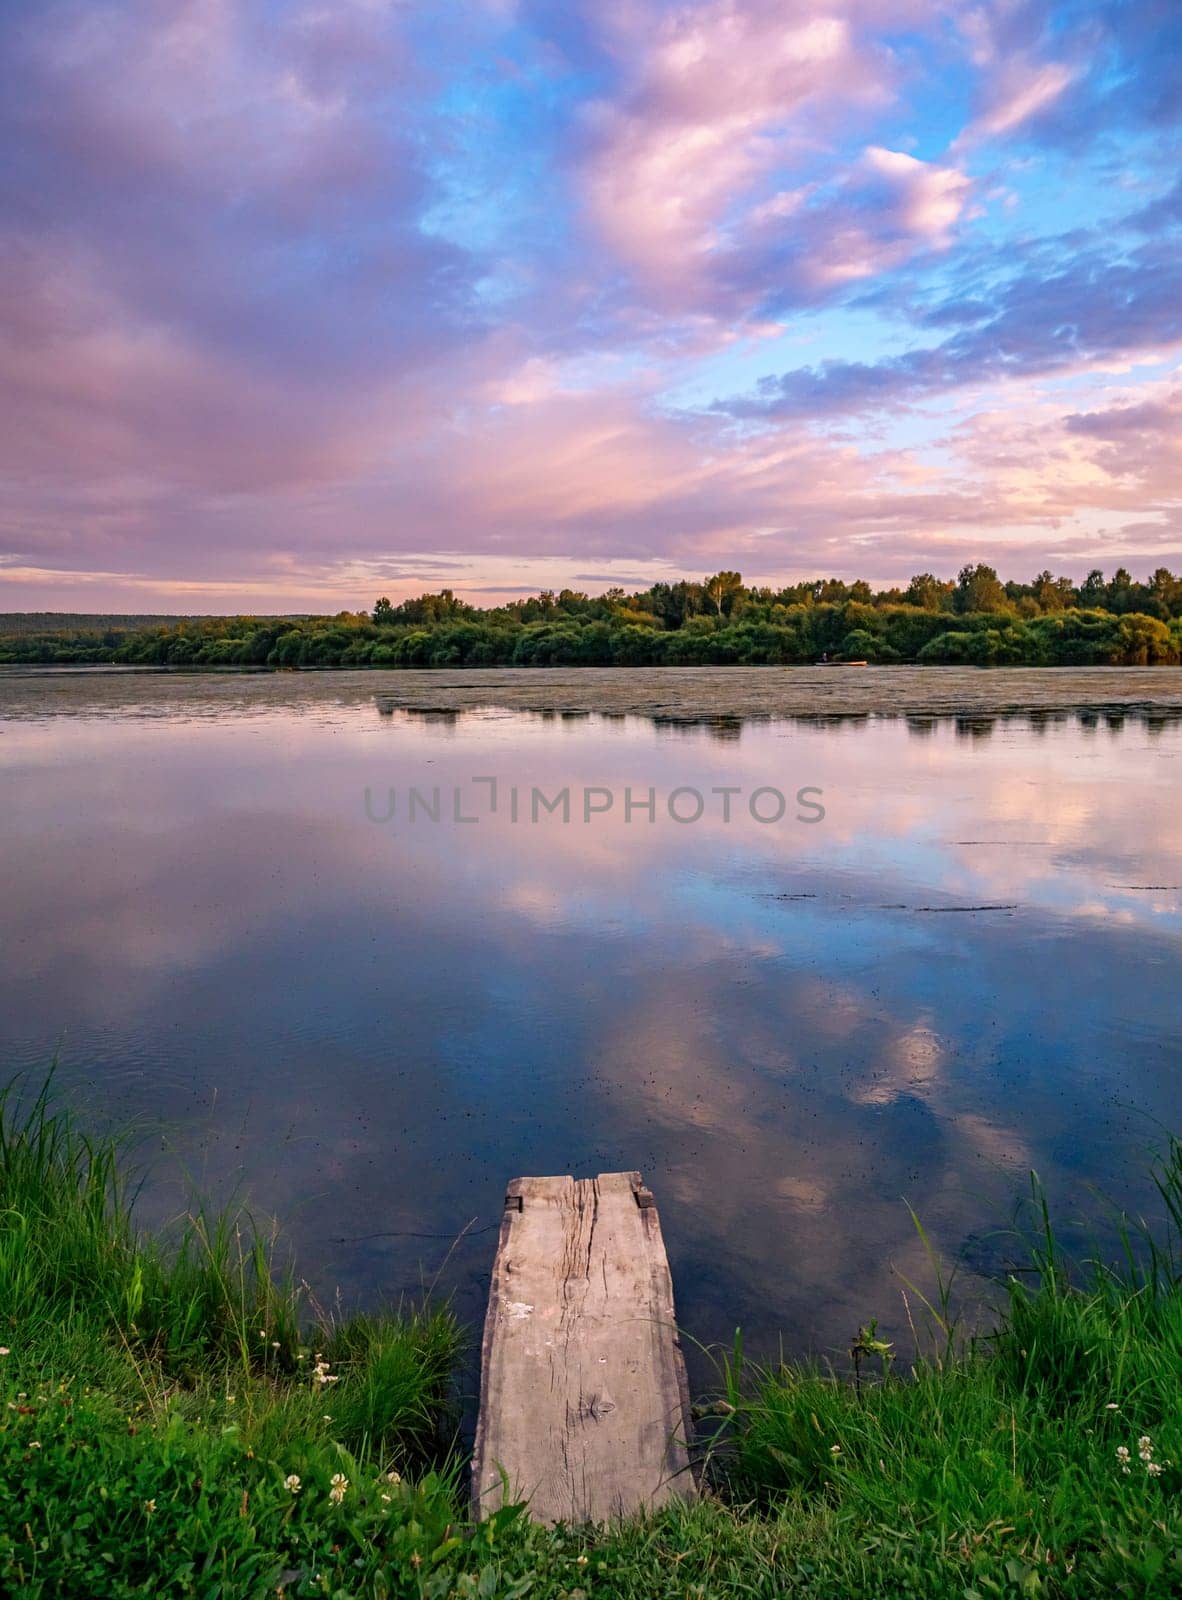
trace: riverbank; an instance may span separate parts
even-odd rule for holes
[[[282,1253],[245,1217],[188,1216],[162,1240],[137,1237],[130,1215],[131,1148],[89,1138],[43,1095],[21,1110],[10,1090],[0,1111],[0,1584],[13,1597],[211,1595],[656,1597],[749,1595],[872,1596],[1172,1594],[1182,1579],[1182,1425],[1176,1401],[1182,1337],[1182,1152],[1175,1145],[1159,1173],[1162,1215],[1152,1228],[1128,1227],[1129,1257],[1121,1269],[1085,1272],[1072,1287],[1046,1218],[995,1334],[981,1341],[960,1336],[941,1289],[909,1291],[916,1350],[883,1348],[868,1325],[856,1341],[857,1383],[795,1365],[747,1374],[737,1351],[719,1363],[719,1391],[700,1408],[707,1494],[702,1504],[603,1532],[536,1530],[513,1508],[477,1528],[466,1524],[452,1380],[464,1338],[446,1310],[402,1307],[376,1317],[339,1318],[275,1266]],[[915,1357],[909,1377],[895,1376],[894,1356]]]
[[[904,593],[834,580],[803,583],[780,590],[746,587],[734,571],[699,584],[660,584],[628,597],[619,589],[594,597],[576,591],[548,592],[487,608],[473,607],[446,590],[393,605],[383,596],[370,611],[303,617],[206,617],[138,627],[98,615],[82,628],[34,614],[0,616],[0,663],[113,663],[189,667],[358,668],[650,667],[796,665],[824,662],[979,666],[1161,665],[1182,663],[1182,581],[1160,568],[1149,584],[1137,584],[1123,571],[1107,585],[1096,572],[1078,589],[1065,580],[1001,586],[993,569],[966,567],[955,586],[923,575]]]
[[[229,712],[263,713],[291,706],[328,713],[336,706],[374,705],[379,712],[455,713],[503,710],[570,716],[601,714],[688,722],[750,719],[883,716],[976,718],[1064,713],[1175,715],[1182,713],[1182,667],[1003,668],[943,667],[737,667],[456,669],[190,672],[159,669],[0,667],[0,702],[9,716],[84,715],[165,714],[173,703],[184,700],[186,715],[221,716]]]

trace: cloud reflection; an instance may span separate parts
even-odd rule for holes
[[[111,712],[110,687],[61,690],[72,716],[7,721],[1,1037],[9,1061],[35,1066],[63,1042],[63,1082],[112,1113],[152,1118],[213,1184],[244,1177],[255,1202],[290,1221],[302,1268],[364,1298],[410,1286],[471,1220],[495,1221],[504,1179],[519,1172],[643,1169],[662,1205],[683,1319],[697,1337],[723,1337],[741,1321],[756,1346],[839,1347],[867,1315],[898,1316],[896,1268],[920,1271],[904,1197],[950,1255],[1003,1211],[1017,1179],[1032,1164],[1070,1200],[1089,1179],[1135,1187],[1153,1116],[1169,1118],[1179,1066],[1179,895],[1153,886],[1182,883],[1172,772],[1182,729],[1000,720],[987,741],[965,739],[947,720],[913,732],[904,721],[743,724],[737,738],[589,718],[559,724],[517,715],[385,718],[363,699],[206,717],[200,682],[176,689],[166,713]],[[824,787],[830,812],[820,828],[624,823],[618,809],[590,824],[375,825],[364,820],[363,788],[391,781],[451,785],[491,771],[543,784],[772,784],[802,774]],[[488,1239],[474,1232],[450,1264],[467,1313],[478,1310]],[[1129,837],[1128,793],[1137,794],[1137,834]]]

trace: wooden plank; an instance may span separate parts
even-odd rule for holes
[[[482,1389],[472,1476],[473,1511],[485,1517],[505,1500],[526,1500],[537,1522],[598,1522],[659,1506],[674,1497],[693,1498],[697,1489],[688,1458],[689,1412],[684,1363],[675,1324],[672,1286],[657,1211],[638,1173],[612,1173],[585,1180],[563,1177],[519,1178],[510,1183],[493,1273],[482,1347]]]

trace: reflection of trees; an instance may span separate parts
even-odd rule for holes
[[[427,707],[403,705],[391,695],[375,696],[374,703],[380,717],[389,720],[400,719],[404,722],[414,721],[421,724],[454,727],[468,714],[462,709],[446,707]]]
[[[699,716],[673,717],[665,715],[655,716],[648,719],[656,733],[665,737],[692,739],[704,734],[709,738],[726,742],[740,740],[745,722],[766,722],[766,717],[749,717],[710,714]]]
[[[459,686],[459,693],[472,698],[471,706],[414,705],[387,691],[373,697],[374,707],[382,720],[413,719],[420,724],[454,728],[480,706],[503,706],[538,723],[624,727],[631,716],[643,720],[659,737],[689,739],[704,736],[723,743],[741,740],[746,725],[779,721],[814,729],[863,724],[876,720],[901,720],[910,736],[926,739],[948,726],[960,740],[987,740],[998,727],[1019,727],[1043,737],[1050,729],[1074,725],[1092,734],[1102,727],[1115,736],[1128,727],[1142,727],[1153,737],[1182,723],[1182,707],[1127,707],[1017,708],[1002,711],[965,709],[941,711],[843,710],[775,713],[763,709],[747,712],[645,711],[641,705],[627,711],[589,707],[543,708],[513,705],[520,686],[503,684],[484,695],[475,682]],[[712,683],[700,691],[703,699],[717,699],[725,684]]]

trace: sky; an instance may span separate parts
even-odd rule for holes
[[[595,590],[734,568],[760,584],[831,575],[889,583],[986,559],[1008,577],[1182,566],[1182,20],[1176,0],[440,0],[3,0],[0,20],[0,610],[191,611],[338,610],[446,586],[484,604],[543,587]]]

